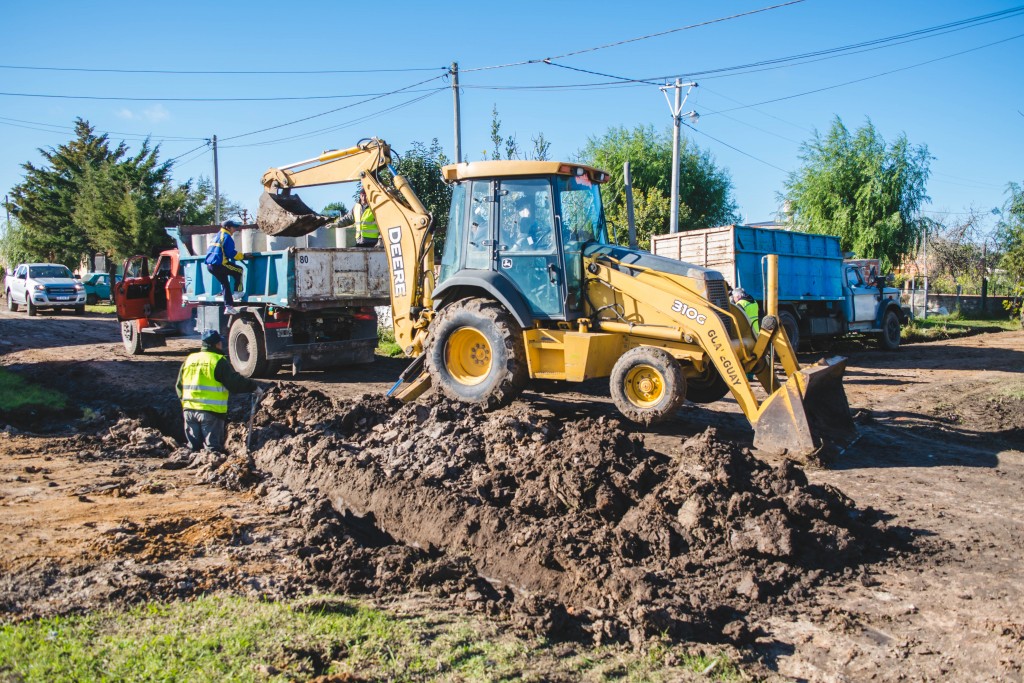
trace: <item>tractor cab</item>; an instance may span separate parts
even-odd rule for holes
[[[468,288],[483,289],[506,305],[521,320],[571,321],[584,316],[582,256],[586,245],[608,243],[599,185],[609,179],[605,172],[586,166],[534,161],[485,161],[444,167],[445,178],[454,184],[447,232],[435,300],[442,300]]]

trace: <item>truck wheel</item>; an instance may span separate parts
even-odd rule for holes
[[[528,369],[522,330],[506,309],[497,303],[483,299],[463,299],[441,310],[431,325],[427,345],[426,366],[433,382],[448,398],[495,408],[510,403],[522,390],[528,379]]]
[[[6,293],[7,302],[8,310],[11,312],[18,312],[18,305],[13,299],[9,290]]]
[[[134,356],[144,353],[144,349],[138,320],[126,320],[121,323],[121,335],[124,346],[128,354]]]
[[[29,316],[36,316],[38,310],[36,306],[32,303],[30,298],[28,294],[26,294],[26,309]]]
[[[794,315],[788,311],[779,311],[779,321],[786,333],[794,352],[799,351],[800,335],[798,321]]]
[[[610,380],[611,395],[616,406],[624,416],[635,422],[646,425],[665,420],[673,415],[685,399],[687,384],[680,365],[677,360],[664,350],[655,347],[639,346],[623,354],[614,365]]]
[[[698,375],[687,377],[685,398],[696,403],[712,403],[725,397],[729,392],[729,387],[715,367],[711,362],[706,362],[704,371]]]
[[[85,305],[78,305],[74,307],[74,311],[76,315],[83,315],[85,312]]]
[[[256,324],[249,319],[236,317],[229,330],[228,343],[228,354],[231,364],[238,373],[248,378],[263,376],[267,368],[266,352],[260,331],[256,329]]]
[[[99,300],[98,295],[90,293],[87,297],[86,303],[90,305],[96,305]]]
[[[899,348],[901,340],[901,327],[899,317],[895,311],[890,309],[883,315],[882,326],[882,332],[880,336],[881,345],[885,350],[894,351]]]

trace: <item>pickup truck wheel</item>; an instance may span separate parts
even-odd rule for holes
[[[901,327],[899,317],[895,311],[891,309],[884,314],[882,322],[882,332],[880,336],[880,341],[882,346],[885,350],[894,351],[899,348],[901,340]]]
[[[28,294],[26,294],[26,309],[29,316],[37,316],[37,307],[32,303],[30,298]]]
[[[240,374],[248,378],[263,376],[267,369],[266,351],[259,331],[256,327],[256,323],[244,318],[235,318],[230,328],[228,338],[228,355],[233,368]]]
[[[800,339],[800,335],[798,322],[795,316],[788,311],[780,311],[779,316],[779,321],[786,333],[794,352],[799,351]]]
[[[686,397],[687,383],[679,362],[666,351],[653,347],[641,346],[629,350],[620,357],[613,367],[610,380],[611,395],[616,406],[626,418],[643,425],[648,425],[670,418],[682,404]]]
[[[75,309],[74,310],[76,315],[83,315],[85,312],[85,305],[78,305],[73,308]]]
[[[11,312],[18,312],[18,305],[13,299],[10,291],[8,290],[6,293],[7,302],[8,310]]]
[[[124,346],[128,354],[133,356],[144,353],[144,349],[138,320],[127,320],[121,322],[121,335]]]
[[[500,304],[484,299],[464,299],[442,309],[431,325],[427,345],[426,366],[434,385],[450,399],[496,408],[510,403],[523,389],[528,379],[528,369],[522,330],[506,309]]]
[[[685,398],[696,403],[712,403],[725,397],[729,392],[729,387],[712,363],[706,362],[704,371],[698,375],[687,377]]]

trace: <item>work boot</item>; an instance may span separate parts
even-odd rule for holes
[[[238,315],[240,311],[233,306],[225,306],[224,310],[225,314],[230,315]]]

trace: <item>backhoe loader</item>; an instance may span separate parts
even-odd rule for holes
[[[454,191],[439,272],[435,277],[432,218],[407,181],[390,167],[393,154],[385,142],[373,137],[353,146],[265,172],[257,222],[268,234],[304,234],[327,222],[290,192],[295,188],[359,180],[376,215],[389,261],[395,339],[413,361],[391,392],[411,401],[433,386],[450,398],[495,407],[510,403],[533,379],[575,382],[608,376],[614,404],[628,418],[643,425],[670,418],[685,399],[706,404],[732,394],[755,431],[754,447],[763,452],[807,456],[819,448],[822,436],[845,436],[854,430],[842,384],[846,359],[835,358],[802,369],[771,305],[756,336],[743,311],[729,302],[727,282],[718,272],[609,243],[599,188],[609,174],[587,165],[547,161],[481,161],[445,166],[441,172]],[[760,399],[747,377],[756,377],[767,396]],[[777,379],[776,359],[786,378]]]

